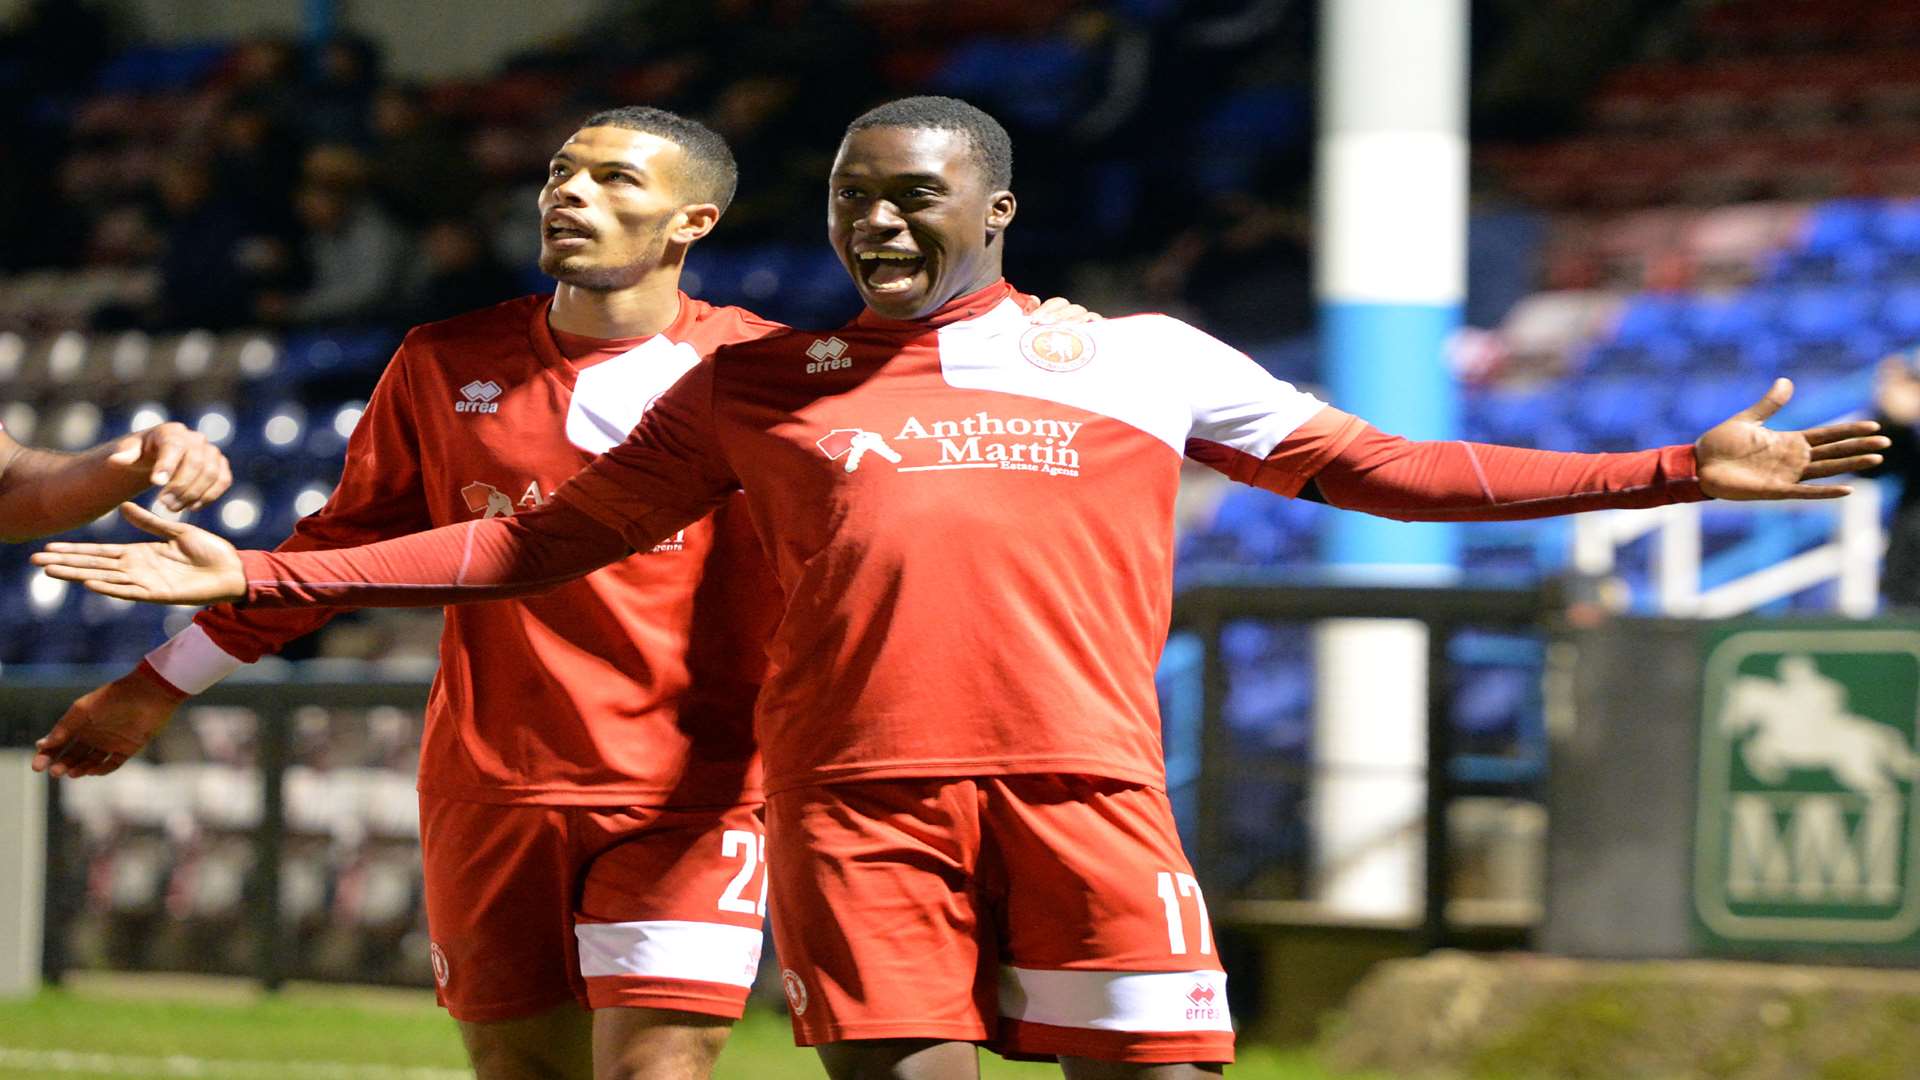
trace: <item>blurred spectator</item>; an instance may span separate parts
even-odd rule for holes
[[[1903,490],[1889,534],[1881,591],[1890,605],[1901,608],[1920,609],[1920,372],[1913,356],[1898,354],[1884,358],[1876,374],[1873,411],[1893,445],[1883,453],[1885,463],[1864,475],[1891,475],[1903,481]]]
[[[417,257],[408,268],[390,320],[399,325],[414,325],[436,321],[512,298],[523,292],[514,276],[495,260],[477,223],[467,218],[443,218],[431,224],[422,235]]]
[[[1269,203],[1246,193],[1234,192],[1215,196],[1202,223],[1180,234],[1147,271],[1148,286],[1154,298],[1191,312],[1206,329],[1232,342],[1267,342],[1307,332],[1314,325],[1309,254],[1311,223],[1306,213],[1292,205]]]
[[[287,197],[299,180],[300,148],[271,93],[247,94],[229,102],[216,123],[214,171],[216,198],[283,238],[295,232]]]
[[[473,167],[457,134],[430,112],[426,91],[414,84],[388,84],[374,94],[371,107],[373,139],[371,155],[374,189],[388,207],[404,220],[419,221],[439,215],[466,214],[478,202],[482,181],[481,173]]]
[[[210,167],[203,160],[181,157],[163,163],[158,178],[158,192],[164,220],[159,259],[160,290],[152,322],[159,328],[207,327],[221,330],[248,319],[254,309],[255,270],[272,261],[254,234],[253,225],[237,207],[216,199]]]
[[[300,111],[301,126],[309,140],[365,146],[370,140],[370,116],[374,94],[380,80],[380,52],[373,42],[363,37],[349,35],[332,39],[321,47],[315,60],[316,69]]]
[[[317,147],[308,157],[306,173],[294,199],[295,211],[304,232],[303,249],[311,275],[307,289],[301,293],[267,292],[258,299],[257,313],[264,321],[295,324],[342,323],[372,319],[389,303],[406,257],[407,237],[365,189],[366,164],[357,152],[341,146]]]

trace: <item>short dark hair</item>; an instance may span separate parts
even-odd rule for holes
[[[887,102],[859,116],[846,128],[848,137],[857,131],[880,127],[922,129],[958,132],[966,136],[972,147],[972,155],[992,189],[1009,189],[1012,178],[1013,156],[1011,139],[1003,126],[986,112],[960,99],[941,96],[914,96]]]
[[[736,161],[725,139],[713,130],[698,122],[665,110],[647,106],[624,106],[593,113],[580,127],[612,127],[652,134],[675,144],[682,150],[683,194],[694,200],[713,203],[723,212],[728,208],[737,186],[738,174]]]

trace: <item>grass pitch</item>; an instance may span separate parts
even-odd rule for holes
[[[135,1077],[223,1080],[458,1080],[469,1075],[454,1026],[426,992],[298,986],[277,995],[263,995],[242,981],[185,977],[83,977],[24,1001],[0,1001],[0,1078],[7,1080],[126,1080]],[[756,1008],[737,1027],[715,1073],[716,1080],[806,1080],[824,1076],[812,1052],[794,1048],[786,1018]],[[1307,1055],[1250,1048],[1228,1074],[1240,1080],[1361,1080],[1323,1070]],[[1061,1075],[1055,1066],[1008,1063],[982,1053],[982,1076],[991,1080],[1033,1080]]]

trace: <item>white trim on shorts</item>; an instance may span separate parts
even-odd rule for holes
[[[762,930],[720,923],[673,920],[575,924],[581,974],[585,977],[642,977],[709,982],[750,988],[758,970],[763,941]]]
[[[1009,1019],[1059,1027],[1142,1033],[1201,1032],[1232,1032],[1226,994],[1226,975],[1217,969],[1180,972],[1128,972],[1081,970],[1044,970],[1002,966],[998,998],[1001,1015]]]

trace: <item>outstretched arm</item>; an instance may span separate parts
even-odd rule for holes
[[[133,545],[56,543],[31,558],[53,577],[81,582],[91,591],[123,599],[172,604],[239,602],[269,606],[335,605],[369,607],[414,607],[501,599],[544,591],[632,553],[626,536],[566,502],[556,502],[540,511],[449,526],[360,547],[300,552],[238,551],[215,535],[181,522],[168,521],[129,503],[120,508],[127,520],[165,541]],[[700,515],[676,523],[670,514],[657,517],[662,540]]]
[[[1459,442],[1414,442],[1366,428],[1312,478],[1319,497],[1332,505],[1402,520],[1516,520],[1611,508],[1637,508],[1710,498],[1737,500],[1827,499],[1846,495],[1850,488],[1809,482],[1876,466],[1888,441],[1870,420],[1792,432],[1773,431],[1763,425],[1791,397],[1791,383],[1782,378],[1759,402],[1705,433],[1695,444],[1620,454],[1573,454]]]
[[[226,458],[199,433],[178,423],[166,423],[72,454],[26,447],[0,431],[0,539],[16,541],[63,531],[91,521],[151,486],[160,485],[160,503],[173,510],[196,509],[216,500],[232,482]]]

